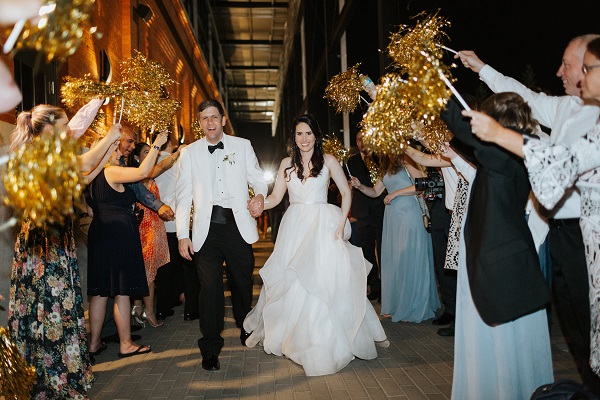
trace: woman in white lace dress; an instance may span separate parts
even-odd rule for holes
[[[547,208],[551,208],[559,202],[567,189],[574,185],[581,191],[581,215],[580,222],[586,253],[590,291],[589,295],[591,311],[591,350],[590,363],[595,373],[600,375],[600,122],[583,137],[570,146],[560,145],[521,136],[512,131],[502,127],[492,119],[481,113],[464,111],[463,115],[471,117],[472,130],[480,139],[495,143],[524,158],[532,188],[538,200]],[[600,106],[600,39],[595,39],[588,44],[583,63],[582,98],[588,103]]]

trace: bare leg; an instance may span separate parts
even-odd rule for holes
[[[154,327],[161,326],[164,324],[158,322],[155,312],[155,289],[154,280],[148,284],[149,290],[149,295],[144,297],[143,298],[145,317],[149,324]]]
[[[129,353],[138,349],[139,345],[131,341],[130,316],[130,300],[129,296],[119,295],[115,296],[114,313],[114,317],[118,332],[120,341],[120,353]],[[146,345],[142,350],[142,351],[146,349]]]
[[[95,296],[91,296],[89,306],[89,315],[91,336],[91,340],[88,348],[91,353],[96,352],[101,346],[101,333],[106,313],[106,308],[108,300],[108,297]]]

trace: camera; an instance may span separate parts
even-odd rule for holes
[[[444,182],[443,178],[440,173],[435,170],[428,170],[427,177],[421,178],[415,178],[415,187],[417,191],[424,191],[424,198],[429,201],[433,201],[437,198],[443,198],[444,190]]]

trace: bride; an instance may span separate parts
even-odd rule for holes
[[[350,228],[347,218],[351,201],[351,192],[342,168],[334,156],[322,152],[322,134],[316,121],[310,114],[297,116],[293,123],[289,144],[292,154],[281,162],[273,191],[265,201],[265,210],[275,207],[289,189],[290,206],[282,219],[273,253],[260,272],[263,285],[257,304],[244,320],[244,330],[252,333],[246,341],[248,348],[261,343],[266,353],[285,356],[303,367],[307,376],[332,374],[341,370],[355,357],[369,360],[377,357],[376,345],[387,347],[389,343],[376,313],[366,296],[366,279],[371,266],[363,257],[361,249],[349,244]],[[330,178],[334,180],[342,196],[342,209],[327,203],[327,194]]]

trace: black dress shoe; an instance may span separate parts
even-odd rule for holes
[[[246,344],[246,342],[247,338],[252,334],[247,332],[243,329],[241,329],[240,338],[241,343],[244,347]]]
[[[433,326],[434,325],[447,325],[453,322],[454,320],[454,315],[444,312],[442,315],[432,321]]]
[[[454,321],[447,327],[438,329],[437,332],[438,335],[448,337],[453,337],[455,334],[455,325]]]
[[[197,313],[185,313],[184,316],[184,320],[186,321],[190,321],[199,319],[199,314]]]
[[[211,354],[211,355],[204,356],[202,360],[202,368],[206,370],[213,371],[219,370],[220,368],[220,363],[218,357],[218,355]]]
[[[101,338],[102,341],[106,343],[110,342],[113,343],[120,343],[118,333],[105,337]],[[135,342],[135,341],[139,341],[142,337],[139,335],[131,335],[131,340]]]
[[[166,319],[166,318],[174,315],[174,310],[170,309],[170,310],[159,312],[156,313],[156,317],[158,320],[162,320]]]

